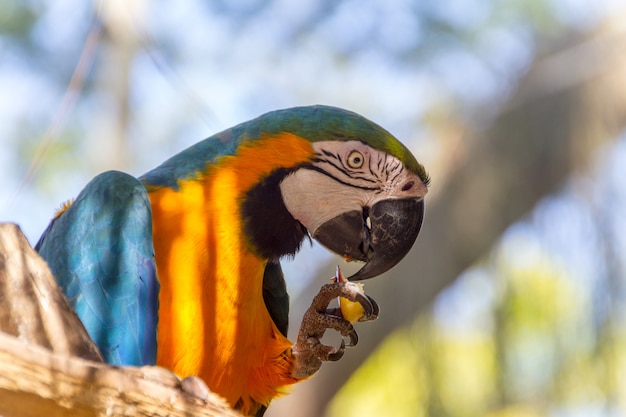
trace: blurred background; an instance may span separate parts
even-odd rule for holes
[[[320,103],[349,108],[381,124],[408,145],[433,176],[423,230],[413,250],[395,270],[367,283],[367,290],[382,306],[378,321],[356,325],[361,341],[337,363],[326,364],[315,378],[297,385],[292,394],[274,402],[268,416],[482,416],[531,417],[626,416],[626,15],[626,6],[622,0],[440,0],[347,0],[221,0],[174,2],[139,0],[75,1],[67,0],[1,0],[0,5],[0,213],[0,221],[18,222],[33,245],[57,208],[99,172],[113,168],[140,175],[182,149],[214,133],[273,109]],[[292,298],[292,333],[317,289],[331,277],[339,260],[316,245],[304,249],[285,269]]]

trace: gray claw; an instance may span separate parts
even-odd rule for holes
[[[360,320],[358,321],[370,321],[374,320],[378,317],[379,313],[379,306],[375,300],[371,297],[369,295],[365,294],[365,295],[370,303],[372,308],[370,311],[369,315],[367,317]]]
[[[328,356],[328,361],[337,361],[342,358],[344,354],[346,345],[344,341],[342,339],[340,347],[337,350],[337,351],[329,355]]]
[[[358,321],[360,322],[371,321],[375,320],[378,316],[379,312],[379,307],[377,303],[373,298],[366,294],[358,292],[354,297],[356,302],[357,302],[362,306],[365,311],[363,315]]]
[[[349,347],[353,347],[357,345],[358,341],[358,335],[354,329],[352,329],[348,334],[347,336],[349,337],[349,342],[346,346],[342,338],[342,345]]]

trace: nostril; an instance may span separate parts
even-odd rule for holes
[[[406,191],[410,190],[413,186],[414,185],[414,181],[409,181],[402,187],[402,191]]]

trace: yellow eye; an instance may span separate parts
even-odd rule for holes
[[[364,158],[363,154],[358,151],[354,150],[348,155],[347,162],[348,162],[348,166],[352,168],[360,168],[363,166],[365,158]]]

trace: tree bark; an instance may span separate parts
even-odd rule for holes
[[[135,368],[128,367],[118,368],[96,362],[54,353],[42,347],[24,343],[18,339],[0,332],[0,413],[3,417],[76,416],[181,416],[233,417],[241,415],[234,411],[219,397],[210,393],[206,400],[192,396],[181,389],[181,381],[171,372],[159,367]]]
[[[573,173],[581,173],[588,167],[599,147],[614,139],[626,124],[626,95],[624,79],[626,72],[626,31],[620,26],[606,25],[602,31],[587,39],[571,39],[567,46],[538,59],[520,83],[517,91],[505,106],[490,128],[484,131],[472,131],[467,134],[468,147],[463,158],[457,159],[443,182],[435,175],[433,179],[434,199],[427,198],[424,225],[415,247],[400,264],[386,275],[367,282],[367,293],[377,300],[381,309],[378,321],[358,326],[359,344],[348,351],[339,362],[325,365],[315,377],[298,385],[293,394],[271,406],[268,416],[288,415],[289,410],[298,410],[299,417],[315,417],[323,415],[327,404],[352,373],[390,332],[414,319],[416,315],[430,305],[437,295],[490,249],[507,227],[526,215],[540,199],[558,190]],[[308,305],[307,299],[316,292],[317,281],[293,305],[292,319],[299,317],[300,309]]]
[[[80,357],[94,361],[103,362],[100,354],[81,322],[69,305],[48,268],[46,262],[35,253],[17,225],[11,224],[0,224],[0,331],[18,338],[23,342],[41,346],[61,354]]]
[[[115,367],[103,364],[100,354],[58,287],[46,264],[30,246],[17,225],[0,223],[0,416],[7,417],[70,416],[180,416],[235,417],[241,415],[231,409],[223,399],[212,393],[201,383],[199,387],[194,379],[181,380],[170,371],[157,367]]]

